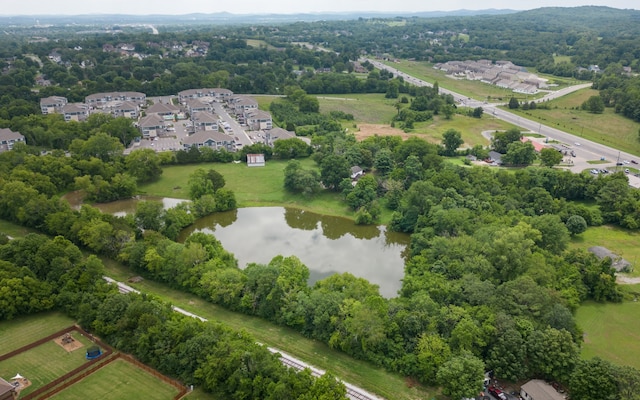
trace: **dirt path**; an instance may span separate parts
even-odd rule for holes
[[[633,277],[617,275],[616,278],[616,282],[619,284],[624,284],[628,285],[633,284],[640,284],[640,277]]]
[[[400,136],[404,140],[408,139],[410,135],[398,128],[391,127],[390,125],[380,124],[357,124],[358,130],[353,132],[357,140],[360,141],[372,136],[378,135],[379,136]]]

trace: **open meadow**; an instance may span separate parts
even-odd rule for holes
[[[225,187],[234,192],[239,207],[266,206],[290,206],[315,212],[320,214],[353,218],[353,213],[341,199],[341,194],[325,192],[311,198],[296,194],[290,193],[284,190],[284,170],[288,161],[270,160],[262,168],[248,168],[245,163],[228,163],[202,164],[164,167],[162,175],[158,181],[140,186],[139,193],[165,197],[181,198],[188,199],[188,178],[197,168],[214,169],[224,176],[226,183]],[[305,169],[317,168],[315,162],[309,158],[299,160]]]
[[[548,102],[550,109],[522,110],[508,110],[529,119],[596,142],[631,153],[640,155],[640,142],[638,134],[640,128],[640,124],[618,114],[611,108],[606,108],[602,114],[594,114],[580,109],[581,104],[590,97],[599,94],[595,89],[584,89]]]
[[[88,376],[51,397],[51,399],[79,400],[90,399],[113,400],[172,400],[180,391],[175,387],[157,378],[123,359],[119,359],[106,365]]]
[[[629,365],[640,369],[640,317],[640,302],[626,300],[621,303],[604,303],[588,302],[579,307],[576,313],[576,320],[579,326],[583,330],[584,341],[581,354],[583,358],[599,357],[621,365]]]

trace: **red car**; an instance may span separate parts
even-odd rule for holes
[[[507,400],[507,396],[499,389],[494,386],[490,386],[488,389],[489,393],[499,400]]]

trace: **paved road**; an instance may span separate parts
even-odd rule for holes
[[[578,173],[588,168],[605,168],[614,171],[617,163],[634,160],[640,162],[640,157],[603,145],[563,131],[557,128],[524,118],[500,108],[498,103],[488,103],[472,99],[452,91],[440,87],[440,92],[452,95],[457,102],[471,108],[482,107],[488,114],[522,128],[528,131],[538,133],[545,136],[551,141],[557,141],[575,151],[578,161],[570,169],[574,172]],[[407,81],[418,86],[434,86],[429,83],[407,74],[392,67],[375,60],[366,59],[377,68],[388,70],[396,76],[401,76]],[[568,87],[548,94],[538,101],[544,101],[553,99],[592,86],[588,83]],[[628,178],[631,186],[640,188],[640,178],[629,174]],[[586,161],[601,160],[603,157],[608,163],[593,166]]]
[[[296,369],[300,371],[308,368],[313,376],[318,377],[324,375],[325,371],[308,364],[278,349],[271,347],[266,347],[272,354],[279,354],[282,364]],[[341,381],[345,386],[347,390],[347,397],[352,400],[383,400],[383,399],[347,382]],[[116,284],[120,292],[124,294],[133,292],[139,294],[141,292],[123,283],[116,281],[109,277],[105,276],[103,277],[109,284]],[[200,320],[205,322],[208,320],[178,307],[172,306],[173,310],[180,313]],[[258,344],[263,345],[263,344],[258,342]]]
[[[247,133],[244,129],[227,111],[224,107],[223,103],[213,102],[212,104],[215,114],[218,115],[219,119],[229,124],[230,129],[224,129],[227,133],[236,138],[236,143],[239,143],[245,146],[253,144],[253,142]]]

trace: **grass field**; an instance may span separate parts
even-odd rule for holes
[[[18,225],[11,222],[0,219],[0,232],[8,235],[12,237],[22,237],[29,233],[35,233],[35,230]]]
[[[86,347],[91,345],[91,342],[75,331],[71,334],[75,340],[81,342],[84,346],[71,352],[68,352],[52,340],[34,348],[21,353],[1,362],[0,363],[0,376],[6,379],[11,377],[18,373],[30,380],[32,384],[20,393],[23,395],[29,393],[37,389],[80,366],[87,362],[85,355]],[[39,335],[42,337],[47,335]]]
[[[548,110],[539,109],[533,110],[508,110],[524,117],[596,142],[634,154],[640,155],[640,142],[638,138],[638,132],[640,128],[640,124],[615,113],[613,109],[607,107],[603,114],[592,114],[580,109],[580,105],[590,97],[599,94],[595,89],[584,89],[547,103],[552,108]]]
[[[188,187],[187,182],[190,174],[197,168],[214,169],[224,176],[226,183],[225,187],[234,192],[238,203],[238,207],[265,206],[290,206],[315,212],[321,214],[353,218],[353,213],[340,198],[341,194],[324,192],[312,198],[307,198],[301,195],[288,193],[283,189],[284,169],[288,161],[271,160],[262,168],[248,168],[244,163],[236,164],[232,163],[224,164],[203,164],[165,167],[159,181],[139,187],[139,192],[144,194],[167,197],[188,198]],[[315,163],[310,159],[300,159],[304,168],[315,168]]]
[[[587,302],[576,311],[576,319],[580,327],[584,332],[584,343],[582,347],[582,356],[586,358],[599,357],[623,365],[629,365],[640,369],[640,317],[640,302],[626,301],[619,304]]]
[[[51,399],[79,400],[90,399],[113,400],[137,399],[146,400],[171,400],[180,391],[175,387],[168,384],[125,360],[119,359],[110,363],[78,382],[72,385],[55,395]]]
[[[589,227],[586,232],[573,237],[569,247],[587,249],[593,246],[603,246],[625,259],[637,267],[637,262],[640,261],[640,232],[627,230],[616,226],[605,225],[597,227]],[[639,268],[635,268],[634,272],[629,275],[640,276]]]
[[[431,399],[436,393],[434,389],[421,387],[409,387],[403,377],[385,371],[368,363],[354,359],[317,341],[306,338],[293,330],[276,325],[259,318],[229,311],[223,308],[207,302],[194,295],[171,289],[161,284],[147,280],[137,283],[131,283],[130,285],[146,293],[153,294],[174,305],[213,321],[218,321],[238,330],[245,330],[255,337],[257,341],[280,349],[317,367],[331,372],[341,379],[389,399],[406,400]],[[132,276],[128,270],[120,264],[112,261],[106,264],[109,276],[120,279],[125,279]]]
[[[48,313],[40,313],[18,318],[0,323],[0,355],[10,352],[65,328],[73,325],[74,321],[62,313],[54,312]]]

